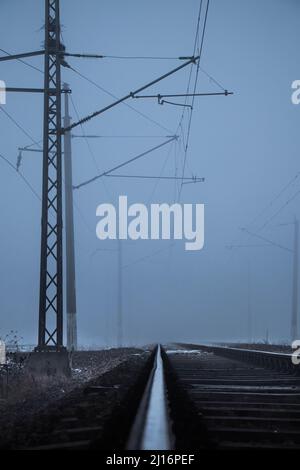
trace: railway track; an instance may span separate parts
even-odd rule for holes
[[[128,372],[123,383],[116,373],[110,381],[99,378],[87,384],[79,394],[66,397],[54,413],[35,417],[34,438],[24,447],[36,450],[149,450],[249,449],[300,448],[300,379],[298,368],[292,364],[290,355],[223,347],[182,344],[166,348],[156,347],[139,366],[136,371]],[[103,405],[108,396],[110,407],[103,411]],[[43,428],[35,424],[42,421]],[[37,436],[43,429],[42,437]],[[101,413],[98,407],[102,404]]]
[[[30,446],[30,450],[106,450],[110,449],[143,450],[159,449],[166,450],[173,448],[174,444],[168,407],[164,368],[161,348],[159,344],[153,351],[131,386],[121,397],[119,404],[116,396],[115,401],[115,406],[107,419],[103,418],[98,411],[99,401],[104,399],[107,392],[113,393],[115,387],[122,389],[126,385],[121,383],[105,386],[96,380],[88,384],[79,395],[70,400],[66,399],[61,412],[56,414],[57,420],[54,426],[50,424],[47,431],[37,444]],[[45,422],[53,420],[49,415]]]
[[[177,390],[183,390],[194,408],[201,423],[202,434],[206,436],[206,446],[224,449],[234,449],[251,448],[272,449],[277,448],[290,449],[300,448],[300,379],[297,368],[292,366],[291,355],[222,347],[196,346],[196,350],[186,345],[184,351],[182,345],[179,349],[167,351],[166,360],[173,372],[173,377],[176,381]],[[197,440],[201,447],[201,435]]]

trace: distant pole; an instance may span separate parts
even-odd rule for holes
[[[122,301],[123,303],[122,294],[123,294],[122,289],[123,289],[122,282],[122,242],[119,238],[118,243],[118,308],[117,329],[117,343],[118,347],[122,347],[123,345],[123,322]]]
[[[293,262],[293,278],[292,301],[292,306],[291,329],[291,340],[293,341],[298,338],[298,254],[299,248],[298,250],[299,240],[299,221],[295,217],[294,226],[294,239]]]
[[[65,189],[65,225],[66,247],[66,302],[67,324],[67,347],[69,351],[77,350],[77,323],[76,300],[76,283],[75,260],[74,235],[73,193],[72,174],[72,160],[71,137],[70,130],[64,133],[64,167]],[[69,92],[64,94],[65,113],[64,120],[64,127],[66,128],[70,126],[71,122],[71,118],[69,114]],[[64,83],[64,89],[69,91],[70,90],[68,85]]]
[[[266,335],[265,342],[267,344],[269,344],[269,331],[267,327],[266,331]]]
[[[247,321],[248,337],[248,341],[251,345],[253,339],[253,335],[252,328],[253,327],[252,322],[252,316],[251,295],[251,276],[250,265],[250,261],[248,261],[247,278]]]

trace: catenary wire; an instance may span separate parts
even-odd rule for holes
[[[2,107],[0,107],[0,109],[14,124],[18,129],[32,141],[32,143],[41,147],[39,141],[35,140],[17,121]]]
[[[103,170],[99,168],[99,166],[94,153],[91,147],[88,139],[86,136],[83,124],[80,124],[81,129],[82,131],[83,137],[85,141],[89,152],[95,165],[96,169],[98,173],[103,172]],[[79,114],[76,106],[75,105],[73,98],[71,94],[71,102],[75,113],[78,120],[79,120]],[[102,180],[102,183],[105,190],[108,196],[110,196],[110,192],[104,180]]]
[[[4,155],[0,154],[0,158],[14,170],[24,182],[30,190],[35,196],[37,198],[41,201],[41,197],[40,196],[31,184],[23,174],[19,171],[17,171],[15,167]]]
[[[73,187],[74,189],[78,189],[91,183],[105,176],[110,173],[131,163],[141,158],[166,145],[175,140],[175,136],[166,141],[144,152],[121,163],[110,169],[99,174],[94,177],[87,180]]]
[[[203,28],[200,46],[198,54],[199,55],[199,59],[197,63],[196,73],[193,91],[194,95],[196,92],[197,86],[199,73],[199,69],[202,56],[204,40],[205,36],[207,21],[210,0],[207,0],[207,4],[206,8]],[[185,150],[182,175],[184,177],[185,173],[186,163],[188,151],[190,135],[192,121],[195,96],[193,96],[192,99],[192,104],[191,102],[192,107],[190,111],[189,118],[187,134]],[[179,198],[180,198],[181,190],[180,188]],[[181,187],[182,189],[182,184]]]
[[[119,99],[119,97],[112,93],[107,90],[97,83],[86,76],[84,75],[73,67],[70,67],[71,70],[85,80],[106,94],[110,96],[115,99]],[[172,135],[172,131],[152,118],[151,118],[131,105],[125,102],[121,103],[129,108],[150,122],[154,124]]]

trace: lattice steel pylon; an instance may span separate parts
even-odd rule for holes
[[[45,0],[45,47],[44,112],[43,151],[43,172],[41,238],[40,282],[38,351],[59,350],[63,349],[63,304],[62,239],[62,187],[61,130],[61,73],[60,69],[64,48],[60,41],[60,31],[59,0]]]

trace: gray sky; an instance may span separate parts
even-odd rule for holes
[[[145,241],[123,243],[124,315],[124,335],[127,342],[220,340],[243,339],[247,337],[247,282],[249,265],[254,337],[262,340],[268,327],[271,339],[288,339],[290,327],[292,255],[274,246],[243,248],[229,251],[225,246],[233,244],[264,244],[260,240],[243,234],[239,228],[248,226],[252,231],[288,247],[292,246],[293,226],[276,226],[291,221],[295,215],[299,217],[299,197],[287,202],[300,190],[297,178],[278,198],[273,199],[299,171],[299,107],[291,104],[291,82],[300,78],[298,45],[300,26],[300,3],[294,0],[211,0],[208,17],[201,67],[235,95],[230,96],[196,98],[192,123],[186,175],[205,176],[206,183],[184,186],[181,201],[205,204],[205,246],[201,252],[185,252],[183,242]],[[192,54],[199,6],[199,0],[138,0],[86,0],[61,0],[61,17],[63,38],[68,51],[120,56],[160,56],[175,57]],[[97,205],[103,202],[115,202],[120,194],[127,195],[130,203],[173,202],[177,189],[174,182],[107,178],[75,192],[75,221],[79,344],[112,344],[116,338],[117,252],[103,251],[91,256],[99,248],[117,248],[117,241],[100,242],[95,235]],[[0,273],[1,334],[16,328],[27,342],[36,342],[39,286],[40,203],[16,173],[0,160],[1,216]],[[128,104],[158,123],[157,125],[122,104],[86,124],[83,128],[87,134],[161,136],[135,139],[108,138],[89,140],[90,151],[84,139],[72,139],[74,183],[78,183],[155,145],[176,130],[183,109],[169,105],[159,106],[155,100],[132,100]],[[177,66],[179,60],[122,60],[116,59],[90,60],[69,58],[70,65],[111,93],[121,96]],[[0,47],[11,53],[40,49],[43,43],[44,1],[0,0],[1,24]],[[38,142],[42,135],[42,96],[8,94],[5,110]],[[123,173],[174,175],[175,167],[181,175],[183,154],[181,142],[169,145],[124,169]],[[81,117],[112,102],[111,97],[70,70],[62,69],[63,79],[70,84],[74,103]],[[9,86],[43,86],[43,74],[18,62],[6,62],[0,66],[0,77]],[[0,111],[1,140],[0,152],[15,165],[18,148],[32,142]],[[25,153],[21,169],[37,192],[41,194],[41,155],[36,153]],[[178,93],[186,91],[189,72],[188,68],[151,88],[151,93]],[[196,90],[203,92],[220,90],[201,72]],[[26,59],[33,65],[43,68],[42,58]],[[71,104],[72,120],[78,119]],[[252,221],[267,206],[266,210],[250,225]],[[73,133],[82,134],[78,127]],[[184,122],[185,134],[188,112]],[[285,203],[284,208],[270,220]]]

